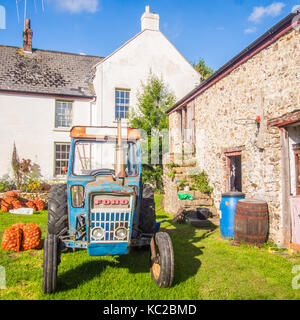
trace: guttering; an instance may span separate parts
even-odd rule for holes
[[[78,100],[81,99],[86,100],[90,100],[94,98],[94,96],[83,96],[73,95],[54,93],[50,93],[34,92],[24,91],[8,90],[4,90],[0,89],[0,93],[16,95],[24,95],[33,96],[52,97],[56,97],[68,99],[74,99]]]
[[[292,13],[285,18],[245,49],[239,54],[223,66],[210,77],[201,83],[201,84],[180,100],[172,107],[165,112],[169,114],[176,111],[185,105],[206,90],[214,84],[226,76],[235,69],[242,64],[248,60],[280,37],[298,24],[300,24],[300,20],[295,21],[292,25],[291,20],[296,17],[297,13]]]

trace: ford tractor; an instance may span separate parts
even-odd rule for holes
[[[156,222],[154,196],[152,185],[142,183],[141,146],[140,130],[122,127],[120,120],[117,127],[73,127],[70,132],[71,144],[66,184],[54,184],[50,190],[48,206],[48,232],[45,239],[44,246],[43,277],[43,293],[54,293],[57,288],[57,277],[58,267],[61,261],[61,254],[66,251],[85,249],[90,256],[107,256],[124,255],[130,253],[131,248],[138,247],[148,247],[150,252],[150,274],[158,287],[171,287],[174,275],[174,256],[172,243],[168,233],[159,232],[160,223]]]

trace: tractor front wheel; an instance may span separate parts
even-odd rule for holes
[[[174,255],[172,243],[170,236],[164,232],[159,232],[152,238],[150,246],[151,250],[150,263],[150,268],[152,278],[159,288],[167,288],[172,286],[174,275]]]
[[[58,266],[60,262],[60,250],[59,239],[57,235],[51,234],[47,234],[44,244],[44,249],[43,272],[43,292],[47,294],[53,293],[56,291],[57,281],[57,272]]]

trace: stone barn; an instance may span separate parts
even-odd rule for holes
[[[299,238],[300,230],[299,204],[300,188],[300,44],[300,14],[299,10],[290,14],[235,57],[168,110],[170,129],[170,142],[169,163],[180,162],[184,152],[187,159],[193,157],[196,162],[196,166],[207,173],[210,184],[213,188],[212,197],[215,208],[219,208],[222,193],[235,190],[244,192],[247,198],[261,199],[268,202],[270,216],[269,239],[284,247],[292,242],[300,244]],[[165,169],[165,210],[175,213],[174,194],[177,173],[175,179],[170,179],[170,163]],[[179,173],[187,176],[185,167],[185,172]],[[176,173],[182,168],[175,168]]]

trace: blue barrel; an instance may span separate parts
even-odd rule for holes
[[[245,194],[241,192],[230,192],[222,194],[222,197],[220,205],[221,215],[220,222],[220,226],[221,234],[223,238],[229,238],[234,239],[234,219],[237,203],[238,200],[243,199],[245,198]]]

